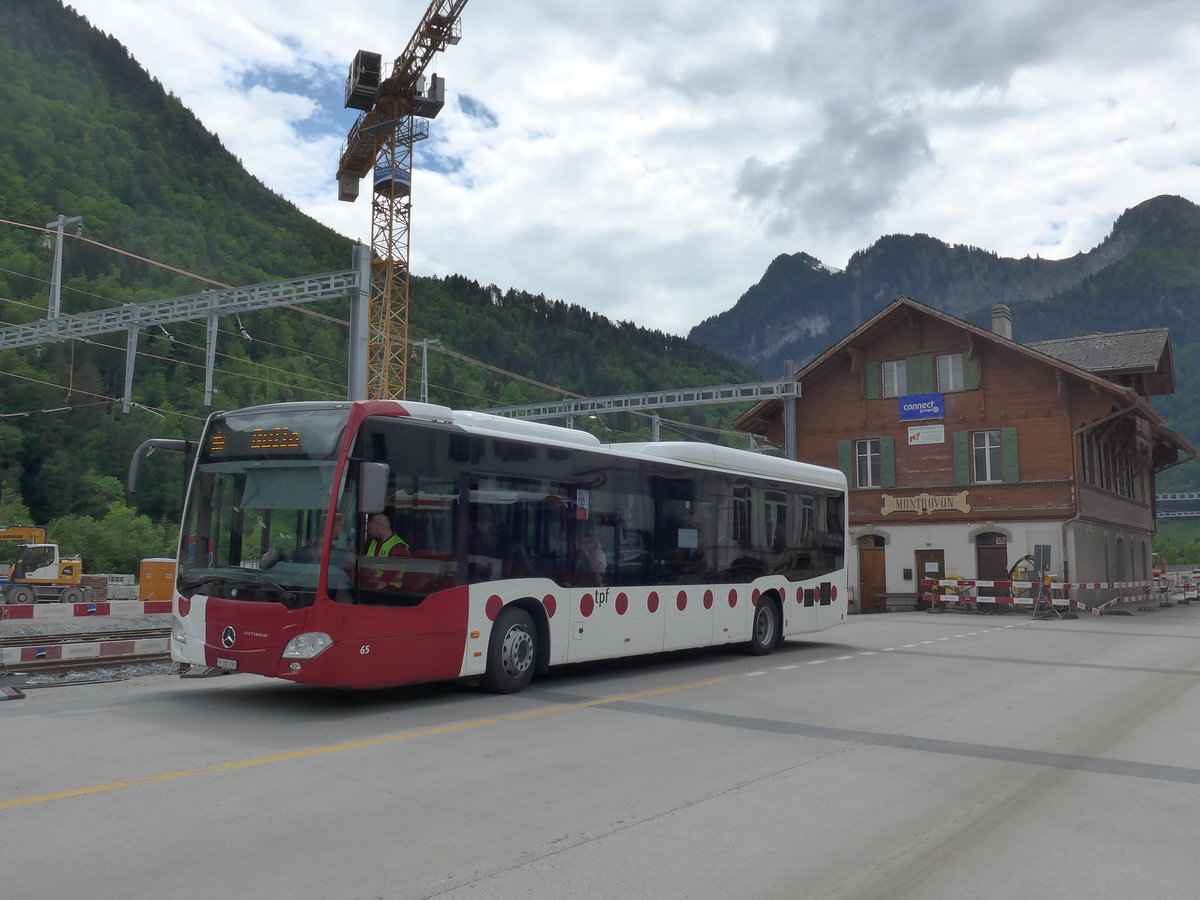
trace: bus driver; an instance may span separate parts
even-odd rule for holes
[[[383,513],[377,513],[370,516],[367,525],[367,532],[368,542],[366,552],[366,556],[382,556],[393,557],[410,555],[409,545],[401,538],[393,533],[391,522],[388,516]]]

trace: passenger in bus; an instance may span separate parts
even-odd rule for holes
[[[580,584],[595,586],[602,584],[607,567],[607,558],[598,536],[594,530],[586,530],[581,539],[579,557],[576,568]]]

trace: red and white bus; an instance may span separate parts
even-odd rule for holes
[[[171,652],[189,675],[242,672],[325,686],[364,688],[473,677],[493,692],[521,691],[535,674],[557,664],[735,643],[757,654],[769,653],[784,636],[820,631],[844,620],[846,613],[846,483],[841,471],[701,443],[603,443],[581,431],[402,400],[275,404],[213,414],[199,443],[156,439],[140,447],[130,467],[130,489],[148,452],[163,448],[187,451],[190,480],[181,530]],[[408,547],[405,556],[366,556],[368,519],[381,513]]]

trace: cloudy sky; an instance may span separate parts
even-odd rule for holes
[[[1012,256],[1066,257],[1095,246],[1126,208],[1165,192],[1200,202],[1200,3],[1190,0],[737,0],[470,0],[462,14],[462,42],[439,55],[431,68],[446,79],[448,103],[415,153],[411,263],[417,275],[453,274],[581,304],[611,317],[678,334],[733,305],[778,254],[805,251],[836,267],[884,234],[920,232]],[[379,51],[389,62],[402,52],[428,0],[67,0],[95,26],[117,38],[263,181],[320,221],[355,239],[371,240],[367,187],[354,205],[337,201],[334,179],[341,146],[355,113],[342,107],[346,67],[358,48]]]

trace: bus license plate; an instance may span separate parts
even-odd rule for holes
[[[237,671],[238,665],[237,660],[217,658],[216,663],[217,667],[229,670]]]

